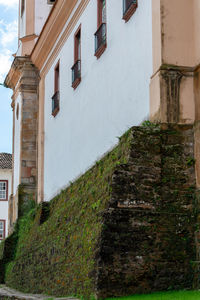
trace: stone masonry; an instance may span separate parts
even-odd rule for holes
[[[20,163],[20,168],[19,181],[23,188],[23,201],[31,195],[32,199],[36,201],[37,172],[37,142],[38,120],[38,93],[39,73],[28,57],[16,57],[12,65],[11,71],[5,80],[6,85],[13,89],[13,100],[12,104],[13,110],[13,119],[15,122],[16,112],[15,102],[17,95],[21,95],[21,132],[20,155],[19,159]],[[9,205],[9,221],[10,225],[9,232],[12,232],[13,226],[18,217],[18,203],[19,197],[18,192],[12,196]],[[18,75],[13,79],[12,77],[14,73]],[[12,83],[16,81],[16,84]]]
[[[4,246],[0,248],[0,281],[20,290],[38,293],[47,293],[59,296],[70,295],[83,295],[89,299],[90,295],[95,295],[98,299],[158,291],[199,288],[199,256],[200,242],[198,208],[198,194],[196,190],[194,150],[194,130],[192,125],[171,125],[163,124],[158,126],[147,122],[146,127],[132,127],[123,141],[126,151],[121,146],[117,149],[125,159],[120,158],[119,152],[111,152],[79,180],[64,191],[48,205],[44,204],[32,211],[28,218],[33,224],[28,232],[24,233],[24,239],[20,241],[17,229],[6,241]],[[105,200],[104,205],[97,211],[97,207]]]
[[[21,182],[25,187],[28,193],[33,193],[34,196],[36,191],[35,191],[37,180],[37,170],[36,166],[37,162],[37,133],[38,111],[38,83],[39,77],[38,72],[32,64],[29,61],[24,63],[21,76],[20,83],[20,89],[22,97],[22,143],[21,148]]]
[[[164,125],[160,127],[148,128],[135,126],[132,130],[132,141],[129,160],[127,164],[119,165],[114,173],[112,185],[113,191],[110,206],[104,214],[104,225],[99,244],[99,250],[97,255],[98,267],[96,286],[98,297],[120,296],[161,290],[193,288],[195,270],[192,262],[196,262],[195,232],[196,218],[195,207],[197,207],[195,192],[194,146],[193,127],[188,125]]]

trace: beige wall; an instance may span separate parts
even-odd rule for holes
[[[194,4],[193,8],[193,12],[194,28],[194,35],[195,39],[194,43],[195,47],[195,65],[196,65],[200,64],[200,31],[200,1],[198,0],[193,0]]]
[[[194,8],[193,0],[161,0],[161,12],[162,50],[162,63],[167,64],[172,64],[182,66],[194,66],[195,62],[194,55]]]
[[[174,113],[174,106],[167,108],[167,102],[178,102],[177,110],[179,114],[177,121],[180,123],[193,123],[195,119],[195,103],[194,74],[194,70],[198,61],[200,61],[200,38],[196,38],[195,31],[198,36],[200,22],[198,16],[200,16],[200,0],[152,0],[153,28],[153,73],[150,88],[150,116],[151,120],[165,122],[169,120],[175,120],[168,115]],[[172,75],[167,84],[163,78],[167,73]],[[179,72],[181,75],[181,80],[173,81],[174,76],[179,76]],[[177,92],[173,94],[172,89],[177,89]],[[168,94],[172,91],[171,95]]]
[[[170,120],[180,123],[188,123],[195,124],[195,143],[196,171],[197,187],[200,187],[200,96],[200,30],[200,0],[152,0],[153,18],[153,73],[150,86],[150,117],[152,121],[167,122]],[[174,117],[174,111],[178,111],[178,117],[176,121]],[[180,80],[175,80],[178,76],[180,76]]]
[[[153,51],[153,73],[155,74],[160,67],[161,63],[162,65],[161,50],[161,15],[160,13],[161,9],[161,5],[160,0],[152,0],[152,21],[153,19],[152,25],[153,35],[152,39]]]

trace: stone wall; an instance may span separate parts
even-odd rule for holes
[[[3,254],[0,264],[5,273],[4,280],[9,286],[26,292],[43,293],[60,296],[73,295],[82,296],[89,298],[94,295],[101,298],[172,289],[192,288],[194,280],[199,274],[198,268],[194,267],[197,258],[195,240],[198,236],[196,232],[197,228],[196,213],[197,206],[195,181],[194,140],[192,126],[184,125],[166,125],[156,126],[147,122],[145,127],[134,127],[120,139],[119,145],[109,153],[92,168],[54,199],[46,206],[41,204],[19,220],[17,230],[17,242],[13,248],[14,257]]]
[[[112,198],[110,207],[104,214],[104,224],[99,243],[97,289],[98,297],[102,298],[115,295],[115,296],[126,295],[162,290],[192,288],[194,273],[191,262],[196,260],[195,237],[194,233],[196,228],[195,207],[197,207],[195,197],[194,143],[192,126],[172,126],[162,125],[162,128],[133,128],[130,156],[128,164],[118,166],[114,173],[112,183]]]

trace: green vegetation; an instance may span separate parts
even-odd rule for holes
[[[31,199],[25,202],[19,201],[23,205],[23,209],[19,208],[21,216],[16,226],[14,234],[15,238],[15,242],[10,248],[12,255],[8,255],[6,261],[4,258],[5,254],[0,248],[0,266],[4,274],[5,283],[9,286],[24,292],[39,293],[45,293],[48,295],[70,295],[83,296],[88,298],[95,293],[95,252],[97,248],[98,240],[102,225],[102,215],[108,204],[111,193],[111,180],[113,172],[116,166],[127,162],[129,151],[130,137],[129,130],[120,140],[119,145],[109,153],[92,168],[51,201],[48,206],[39,205],[35,208]],[[24,196],[23,193],[23,187],[20,186],[20,195]],[[26,207],[26,212],[24,215],[24,204]]]
[[[135,295],[126,297],[114,298],[107,298],[107,300],[112,300],[110,299],[119,300],[199,300],[200,298],[200,291],[177,291],[173,292],[160,292],[151,294]]]
[[[196,225],[196,210],[192,210],[196,203],[195,185],[188,179],[194,171],[195,160],[191,155],[191,149],[184,149],[185,132],[175,130],[173,126],[165,130],[147,120],[142,127],[133,128],[120,138],[118,146],[108,153],[88,171],[48,203],[42,203],[36,206],[31,195],[27,195],[23,186],[19,186],[19,219],[15,227],[14,233],[0,245],[0,282],[23,292],[60,296],[73,295],[82,299],[94,299],[94,295],[101,297],[108,295],[121,295],[132,294],[142,291],[191,289],[193,285],[195,255],[194,230],[199,229]],[[200,299],[199,292],[176,292],[156,293],[149,295],[139,295],[119,299],[146,300],[168,300]],[[135,201],[139,209],[130,211],[119,205],[115,211],[114,205],[120,195],[122,200],[127,199],[130,195],[137,196]],[[147,209],[140,209],[141,203]],[[157,285],[153,286],[152,282],[157,280]],[[124,273],[120,270],[126,266]],[[136,192],[133,184],[137,185]],[[116,256],[115,249],[119,249]],[[159,281],[161,277],[161,288]],[[141,200],[145,200],[144,205]],[[136,251],[139,255],[135,256]]]

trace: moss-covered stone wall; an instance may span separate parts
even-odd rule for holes
[[[128,164],[118,166],[114,172],[112,186],[112,204],[104,215],[104,225],[101,235],[99,258],[99,266],[100,270],[97,288],[99,297],[126,295],[162,290],[192,288],[194,276],[194,271],[192,262],[196,260],[195,232],[196,228],[196,210],[197,206],[195,193],[194,146],[193,128],[189,126],[164,125],[152,128],[150,124],[148,128],[132,128],[131,135],[130,157]]]
[[[95,293],[95,282],[96,262],[95,258],[97,241],[102,228],[102,214],[107,209],[111,193],[111,184],[112,175],[116,166],[123,163],[127,163],[129,151],[129,131],[120,140],[119,144],[114,150],[109,153],[91,169],[68,188],[50,202],[49,207],[49,215],[47,219],[43,219],[44,211],[42,205],[32,210],[18,221],[18,240],[15,252],[15,259],[6,264],[6,271],[5,278],[6,284],[12,287],[26,292],[37,293],[44,293],[58,295],[84,295],[86,298]]]
[[[5,261],[0,256],[0,263],[4,268],[4,281],[10,286],[25,292],[54,294],[60,296],[74,295],[88,298],[95,295],[100,298],[159,290],[186,288],[192,288],[193,282],[193,272],[192,263],[196,258],[195,240],[196,220],[196,208],[193,144],[193,127],[185,125],[181,126],[169,125],[156,126],[147,122],[145,127],[135,127],[128,131],[120,140],[118,146],[109,153],[92,168],[48,204],[42,204],[22,216],[18,222],[16,229],[17,237],[16,242],[12,247],[12,255]],[[4,258],[6,251],[2,251]]]

